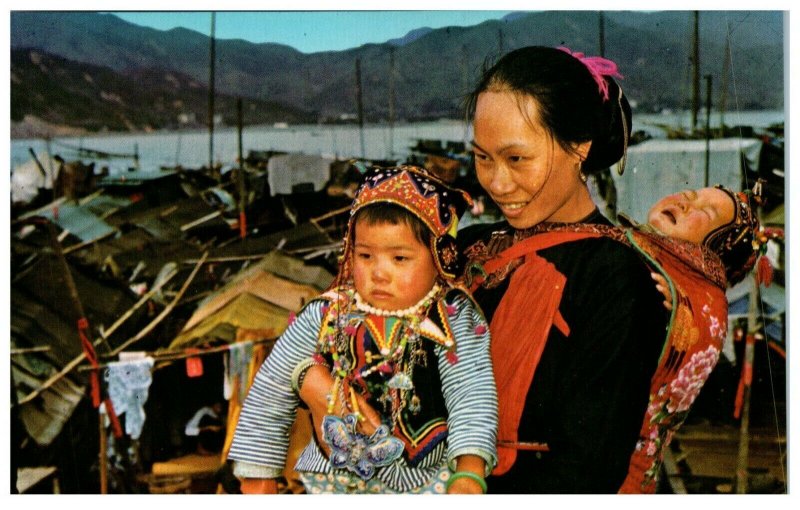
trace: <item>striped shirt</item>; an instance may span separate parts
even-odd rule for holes
[[[490,336],[483,316],[465,295],[455,294],[451,304],[456,312],[447,318],[456,340],[458,363],[447,361],[445,348],[437,345],[434,350],[442,382],[441,390],[447,409],[448,440],[437,445],[415,466],[411,468],[402,457],[390,465],[377,470],[375,477],[394,491],[406,491],[423,485],[431,479],[446,461],[454,470],[456,457],[469,454],[485,459],[487,476],[496,462],[497,398],[489,351]],[[289,431],[294,420],[299,400],[291,386],[292,374],[296,366],[315,352],[326,300],[315,300],[307,305],[276,343],[274,349],[257,374],[243,406],[228,457],[234,461],[234,473],[241,478],[275,478],[283,473],[289,441]],[[335,471],[312,439],[303,451],[295,467],[297,471],[322,473]]]

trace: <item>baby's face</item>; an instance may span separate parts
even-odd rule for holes
[[[698,190],[686,190],[663,198],[652,207],[648,213],[648,223],[667,236],[700,244],[711,231],[732,221],[734,214],[734,204],[729,195],[720,189],[712,188],[703,188]]]
[[[398,224],[384,223],[371,224],[363,221],[358,221],[355,225],[354,262],[354,284],[360,296],[372,306],[389,311],[401,310],[417,304],[432,288],[438,274],[430,250],[418,240],[409,226],[403,223]]]

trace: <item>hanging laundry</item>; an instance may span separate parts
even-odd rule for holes
[[[147,401],[149,388],[152,381],[152,369],[154,361],[151,357],[139,359],[109,363],[104,373],[104,378],[108,386],[108,392],[115,410],[118,416],[125,415],[125,431],[132,439],[138,439],[141,433],[145,419],[144,405]]]
[[[249,365],[253,355],[253,343],[248,341],[229,344],[229,350],[228,355],[224,357],[224,368],[225,374],[223,383],[224,399],[230,400],[233,390],[235,380],[239,381],[238,387],[239,391],[239,400],[243,401],[246,396],[249,371]]]

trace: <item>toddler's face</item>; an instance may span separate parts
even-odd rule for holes
[[[398,224],[382,223],[371,224],[363,221],[356,221],[355,228],[354,259],[354,282],[356,289],[363,299],[373,306],[388,311],[401,310],[417,304],[432,288],[438,275],[430,250],[418,240],[409,226],[403,223]]]
[[[717,188],[703,188],[698,190],[686,190],[663,198],[654,205],[648,213],[648,223],[667,236],[685,240],[700,244],[711,231],[732,221],[734,214],[734,204],[728,194]]]

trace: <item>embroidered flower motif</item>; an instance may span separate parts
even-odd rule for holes
[[[647,412],[650,424],[646,438],[640,439],[636,446],[636,452],[643,452],[648,457],[652,458],[652,463],[644,474],[643,485],[652,484],[656,479],[663,461],[662,452],[664,446],[670,443],[675,431],[685,419],[691,406],[714,367],[719,357],[719,350],[710,345],[705,351],[696,352],[681,369],[669,385],[663,384],[651,397]]]
[[[710,335],[715,338],[721,342],[724,341],[727,331],[727,320],[721,323],[719,319],[714,316],[710,316],[709,319],[710,324],[709,329]]]
[[[653,417],[658,416],[663,406],[663,400],[654,400],[656,401],[651,401],[649,405],[648,404],[647,414]],[[653,421],[653,419],[650,420]]]
[[[711,309],[709,305],[705,304],[702,309],[702,315],[708,322],[709,332],[712,338],[716,340],[721,344],[723,343],[727,334],[727,318],[723,317],[721,321],[717,316],[710,315]]]
[[[687,364],[683,366],[678,375],[670,384],[670,398],[666,406],[668,412],[672,413],[688,411],[717,362],[719,355],[719,351],[710,345],[705,351],[695,353]]]
[[[484,324],[480,324],[476,326],[474,330],[477,335],[482,335],[487,332],[487,328]]]

